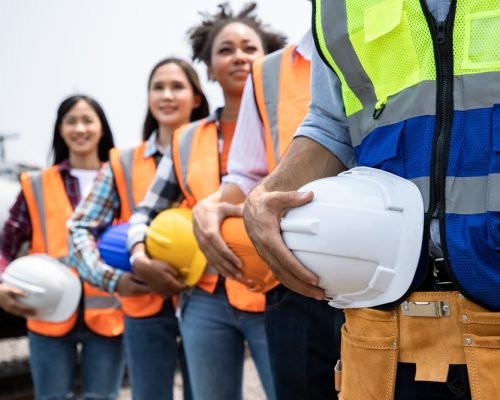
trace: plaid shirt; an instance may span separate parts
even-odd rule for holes
[[[179,203],[182,198],[182,193],[175,174],[170,148],[170,150],[162,159],[158,166],[155,178],[149,188],[143,201],[138,204],[130,219],[130,225],[127,246],[130,252],[134,245],[145,240],[147,228],[151,221],[158,213]]]
[[[119,215],[120,207],[120,201],[116,186],[112,169],[108,162],[99,172],[99,173],[88,196],[81,202],[68,222],[68,228],[70,232],[69,249],[70,261],[78,270],[82,278],[105,291],[113,293],[119,278],[123,272],[104,263],[96,246],[96,237],[112,224],[114,219]],[[151,135],[147,142],[144,153],[144,158],[155,157],[156,162],[162,156],[156,144],[156,135]]]
[[[32,225],[26,201],[22,189],[15,202],[9,211],[9,217],[4,225],[2,239],[0,246],[0,275],[9,262],[16,257],[24,243],[31,241],[32,235]],[[57,165],[60,172],[64,183],[66,193],[74,209],[80,201],[80,191],[77,177],[71,176],[70,169],[71,169],[68,159]]]

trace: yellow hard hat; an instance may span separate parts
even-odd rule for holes
[[[205,269],[207,262],[205,257],[199,248],[193,232],[192,221],[192,213],[190,209],[184,208],[172,208],[159,213],[153,220],[148,229],[145,242],[147,251],[150,257],[167,263],[178,270],[184,279],[184,283],[189,286],[195,285],[201,277]]]
[[[252,291],[265,293],[279,284],[274,275],[267,264],[261,259],[247,234],[244,225],[243,218],[239,217],[230,217],[225,219],[221,226],[221,234],[223,239],[234,254],[239,257],[243,264],[242,271],[243,277],[239,280],[243,283]]]

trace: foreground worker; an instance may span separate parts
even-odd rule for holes
[[[325,297],[325,292],[317,287],[318,278],[300,264],[285,246],[280,236],[279,219],[285,209],[310,202],[313,194],[293,192],[305,183],[321,177],[331,176],[357,164],[379,168],[411,180],[418,185],[425,203],[425,229],[420,264],[408,295],[379,309],[346,309],[346,324],[343,330],[341,399],[492,399],[498,397],[500,365],[500,273],[500,217],[498,105],[500,100],[498,51],[489,27],[500,18],[498,1],[386,1],[375,4],[368,2],[318,0],[315,5],[315,35],[318,52],[312,62],[312,101],[309,113],[290,149],[275,171],[250,194],[244,211],[247,230],[262,257],[267,261],[280,281],[297,292],[320,299]]]

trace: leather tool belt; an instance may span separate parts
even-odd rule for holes
[[[411,363],[416,365],[416,381],[446,382],[449,365],[466,364],[468,370],[472,399],[495,399],[500,391],[500,312],[491,312],[469,301],[456,291],[444,291],[440,292],[416,292],[398,307],[390,311],[382,311],[371,309],[345,309],[346,321],[342,329],[342,355],[341,392],[338,398],[346,400],[393,399],[397,367],[398,362]]]

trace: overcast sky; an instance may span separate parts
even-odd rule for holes
[[[199,11],[214,11],[221,0],[84,0],[0,0],[0,133],[18,133],[21,138],[7,142],[7,160],[25,162],[42,166],[47,165],[52,131],[57,106],[64,97],[76,93],[84,93],[95,97],[105,110],[113,130],[116,144],[121,147],[129,147],[138,143],[146,107],[146,82],[151,68],[159,59],[171,55],[190,58],[186,30],[200,21]],[[290,41],[298,41],[310,24],[311,4],[305,0],[259,0],[258,13],[262,20],[288,36]],[[213,109],[222,104],[222,97],[216,85],[207,82],[205,66],[196,65]],[[246,1],[236,0],[229,2],[238,11]]]

